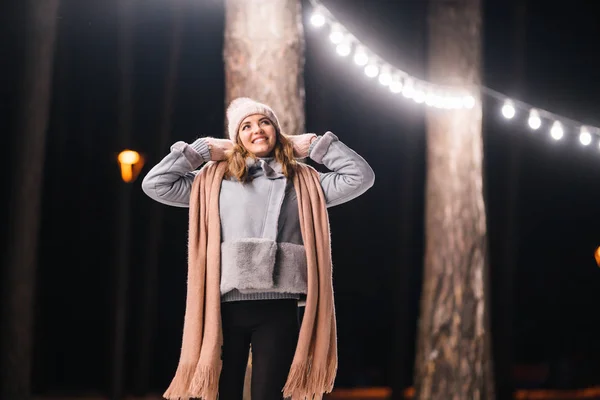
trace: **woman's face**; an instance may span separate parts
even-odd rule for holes
[[[277,139],[276,134],[276,129],[270,120],[265,116],[261,114],[254,114],[245,118],[240,125],[238,131],[238,135],[244,148],[258,157],[265,157],[270,156],[276,144]]]

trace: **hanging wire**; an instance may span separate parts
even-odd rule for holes
[[[441,108],[462,108],[444,103],[443,97],[438,104],[424,99],[425,92],[435,92],[448,99],[457,97],[460,93],[464,94],[466,89],[453,86],[435,84],[426,80],[418,78],[402,70],[395,67],[373,51],[345,28],[329,10],[318,0],[309,0],[313,9],[324,17],[323,24],[328,24],[341,30],[344,40],[354,45],[355,50],[362,49],[368,53],[368,64],[378,66],[378,70],[373,77],[379,75],[382,70],[390,71],[397,77],[401,77],[405,83],[410,83],[411,89],[423,92],[421,98],[413,99],[419,103],[441,106]],[[557,134],[555,138],[559,140],[564,132],[563,125],[570,125],[581,129],[581,133],[600,136],[600,128],[563,116],[510,97],[502,93],[483,85],[478,85],[470,88],[471,93],[478,91],[499,101],[511,105],[516,109],[526,110],[530,115],[554,121],[553,128],[560,129],[561,135]],[[409,97],[413,97],[416,93],[411,92]],[[346,48],[343,55],[349,55]],[[461,107],[468,107],[464,101]]]

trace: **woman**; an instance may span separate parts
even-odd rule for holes
[[[237,98],[227,109],[229,139],[201,138],[190,144],[176,142],[166,157],[149,171],[142,184],[144,192],[153,199],[165,204],[190,208],[188,292],[180,363],[174,379],[164,396],[171,399],[202,398],[226,400],[242,400],[244,378],[250,345],[253,353],[252,400],[313,397],[332,390],[337,364],[337,357],[328,220],[326,208],[344,203],[362,194],[374,184],[374,173],[365,160],[341,142],[330,131],[320,137],[314,134],[287,136],[282,134],[278,119],[271,108],[248,98]],[[332,171],[322,174],[295,160],[308,157]],[[297,309],[299,302],[307,303],[300,330]]]

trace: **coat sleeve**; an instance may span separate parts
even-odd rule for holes
[[[365,159],[340,141],[332,132],[328,132],[313,141],[309,150],[309,157],[314,161],[326,167],[332,172],[320,173],[320,182],[326,199],[327,207],[331,207],[345,203],[359,196],[368,190],[374,184],[375,176],[372,169]]]
[[[142,182],[142,189],[146,195],[156,201],[167,205],[179,207],[189,207],[189,200],[193,182],[198,172],[197,168],[210,160],[210,153],[208,144],[205,138],[201,138],[190,144],[181,141],[172,145],[169,153],[147,173]]]

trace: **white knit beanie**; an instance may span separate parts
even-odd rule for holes
[[[250,115],[259,114],[264,115],[271,120],[278,132],[281,132],[279,121],[273,110],[268,106],[246,97],[240,97],[233,100],[230,104],[227,110],[228,130],[229,138],[235,143],[239,127],[243,120]]]

